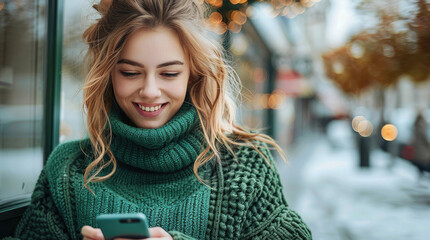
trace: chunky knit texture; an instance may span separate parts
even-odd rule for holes
[[[169,232],[175,239],[311,239],[311,233],[298,214],[289,209],[282,192],[282,187],[270,153],[263,145],[260,149],[272,164],[267,164],[263,157],[251,147],[237,147],[234,156],[227,152],[222,152],[222,163],[204,167],[200,176],[208,181],[210,189],[198,181],[192,170],[193,162],[200,151],[203,140],[195,109],[185,104],[169,123],[158,129],[137,129],[123,123],[121,114],[111,116],[113,135],[112,150],[118,160],[118,168],[114,176],[107,181],[89,184],[95,195],[83,187],[83,173],[86,166],[91,159],[91,148],[88,140],[71,142],[58,146],[51,155],[46,166],[40,176],[32,197],[32,201],[16,230],[16,237],[23,239],[81,239],[80,230],[83,225],[97,226],[95,222],[95,215],[102,213],[127,212],[144,212],[148,217],[150,226],[160,226]]]

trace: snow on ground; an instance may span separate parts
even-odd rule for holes
[[[312,230],[314,239],[319,240],[347,240],[352,239],[379,240],[388,239],[393,240],[402,239],[415,240],[430,239],[430,180],[422,179],[418,181],[416,169],[404,160],[396,159],[390,169],[391,156],[380,150],[373,150],[371,154],[371,169],[358,169],[358,154],[353,145],[346,142],[353,143],[351,136],[330,133],[328,137],[315,137],[313,142],[306,143],[313,151],[302,170],[302,189],[295,204],[295,208]],[[335,134],[337,142],[333,144],[332,138]]]

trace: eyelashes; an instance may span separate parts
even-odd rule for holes
[[[120,71],[121,75],[123,75],[125,77],[134,77],[140,74],[141,73],[135,72],[130,72]]]
[[[166,77],[175,77],[179,75],[179,73],[177,72],[175,73],[164,73],[160,74]]]
[[[141,74],[140,72],[132,72],[120,71],[120,74],[125,77],[129,77],[130,78],[135,77]],[[167,78],[172,78],[176,77],[181,73],[179,72],[164,72],[159,75],[161,75]]]

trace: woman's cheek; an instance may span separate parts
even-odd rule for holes
[[[116,78],[113,82],[113,84],[114,92],[117,98],[124,98],[131,97],[131,96],[134,92],[138,90],[139,86],[136,84],[131,82],[126,79],[118,78]]]

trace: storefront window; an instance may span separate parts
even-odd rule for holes
[[[83,0],[77,0],[75,1],[65,1],[64,12],[64,22],[62,74],[61,104],[60,121],[60,143],[85,137],[86,132],[85,123],[85,116],[83,115],[82,100],[82,88],[85,76],[85,72],[83,62],[87,47],[83,42],[82,35],[87,26],[91,23],[91,19],[98,17],[95,10],[91,8],[90,2]]]
[[[44,83],[43,75],[46,33],[46,0],[23,0],[19,1],[0,1],[0,165],[0,212],[4,212],[27,203],[33,190],[38,177],[43,166],[43,143]]]

